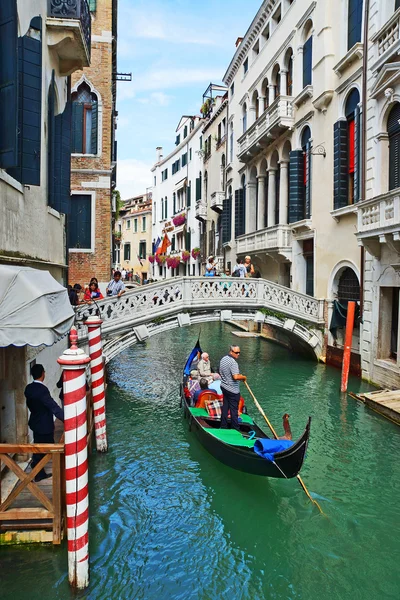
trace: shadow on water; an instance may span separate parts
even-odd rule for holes
[[[90,457],[90,509],[91,587],[77,597],[93,600],[189,600],[317,600],[328,595],[330,600],[397,600],[400,581],[398,569],[400,526],[396,502],[400,491],[400,466],[396,458],[400,450],[400,430],[339,393],[340,372],[290,354],[287,350],[258,339],[241,339],[241,370],[247,375],[252,388],[275,427],[281,432],[283,412],[289,412],[294,438],[301,434],[309,415],[313,417],[309,448],[302,475],[310,491],[316,494],[328,518],[321,517],[304,494],[296,480],[268,480],[236,472],[215,460],[190,432],[179,408],[179,382],[184,362],[199,332],[191,328],[161,335],[120,355],[110,366],[111,384],[107,398],[109,453]],[[23,598],[46,600],[72,597],[66,578],[66,548],[26,548],[0,549],[1,591],[6,590],[5,600]],[[215,365],[234,338],[228,325],[210,324],[202,327],[202,340]],[[365,385],[351,378],[350,388],[357,392]],[[262,424],[250,401],[249,411]]]

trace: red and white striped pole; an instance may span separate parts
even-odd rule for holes
[[[70,334],[71,347],[65,351],[58,361],[63,370],[65,453],[66,500],[67,514],[68,564],[69,583],[80,590],[86,588],[89,583],[89,560],[88,527],[89,506],[88,491],[88,466],[86,404],[86,381],[85,370],[90,358],[76,345],[78,338],[76,328],[72,327]]]
[[[102,349],[101,328],[102,321],[99,317],[91,316],[83,323],[88,327],[89,353],[91,361],[91,369],[93,404],[96,445],[97,451],[103,452],[107,452],[107,440],[106,423],[105,400],[104,365]]]

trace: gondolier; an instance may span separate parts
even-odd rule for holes
[[[223,357],[220,362],[221,387],[223,394],[223,403],[221,421],[221,429],[226,429],[228,426],[228,411],[230,411],[232,429],[240,430],[238,419],[238,410],[240,398],[240,381],[246,381],[246,376],[240,374],[239,367],[237,360],[240,354],[240,347],[235,345],[230,347],[229,354]]]

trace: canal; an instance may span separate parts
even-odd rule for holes
[[[202,325],[201,340],[214,365],[233,341],[241,343],[241,369],[273,424],[282,432],[282,413],[289,412],[294,438],[301,434],[309,415],[313,417],[308,455],[301,475],[327,515],[323,518],[308,501],[297,481],[267,480],[235,472],[214,460],[193,438],[179,410],[179,379],[184,361],[195,342],[197,328],[175,330],[151,339],[148,343],[129,349],[112,362],[107,402],[109,454],[91,456],[90,507],[91,587],[77,597],[93,600],[319,600],[327,596],[331,600],[398,600],[400,587],[399,556],[400,522],[398,505],[400,494],[400,429],[353,400],[339,396],[340,372],[304,359],[263,340],[234,338],[227,324]],[[65,547],[16,547],[0,549],[1,600],[67,599],[74,596],[68,587]],[[351,377],[348,388],[356,392],[367,386]],[[249,412],[254,415],[256,411],[248,399]]]

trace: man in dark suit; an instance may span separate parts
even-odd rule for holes
[[[64,412],[52,398],[48,389],[43,382],[45,377],[45,371],[43,365],[37,364],[32,367],[31,372],[34,381],[25,388],[25,396],[27,401],[27,405],[31,413],[28,423],[33,432],[34,439],[34,443],[54,443],[54,422],[53,415],[64,422]],[[46,473],[44,469],[41,469],[34,479],[35,483],[52,476]],[[42,454],[33,454],[31,465],[32,469],[40,462],[44,455]]]

